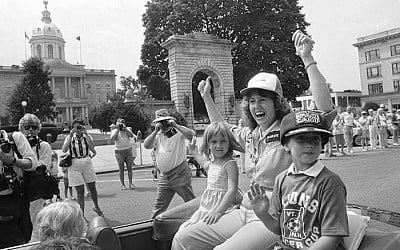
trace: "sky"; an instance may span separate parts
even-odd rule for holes
[[[92,69],[114,69],[117,76],[117,83],[120,76],[136,76],[136,71],[141,63],[140,56],[141,46],[144,40],[144,30],[142,18],[147,0],[49,0],[48,9],[51,13],[52,22],[60,29],[66,42],[65,47],[66,60],[74,65],[80,61],[80,45],[83,64]],[[342,91],[346,89],[361,89],[359,72],[357,48],[351,45],[356,42],[357,38],[400,27],[400,20],[398,12],[400,8],[400,0],[299,0],[299,5],[303,7],[302,12],[305,16],[306,21],[311,24],[306,30],[316,42],[313,53],[315,59],[321,71],[331,85],[334,91]],[[24,31],[31,37],[32,29],[41,23],[42,12],[44,9],[43,0],[0,0],[0,44],[0,66],[20,65],[25,59],[25,47],[29,58],[30,50],[28,42],[24,37]],[[81,36],[81,44],[75,37]]]

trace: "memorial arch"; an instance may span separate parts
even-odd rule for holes
[[[222,39],[210,34],[200,33],[191,33],[191,34],[171,36],[168,40],[161,44],[168,52],[170,85],[171,91],[171,99],[174,103],[176,108],[186,119],[190,127],[195,128],[198,123],[204,122],[203,116],[196,111],[202,110],[203,102],[196,89],[200,79],[205,79],[206,76],[211,76],[213,84],[213,98],[221,114],[231,122],[236,122],[232,59],[231,50],[236,45],[228,40]]]

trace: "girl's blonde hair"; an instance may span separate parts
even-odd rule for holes
[[[243,119],[251,130],[254,130],[258,125],[256,121],[251,114],[250,110],[249,109],[249,97],[254,93],[258,93],[260,96],[269,98],[273,100],[276,116],[276,118],[280,120],[287,114],[291,112],[291,108],[286,98],[280,96],[272,92],[265,90],[259,89],[256,89],[249,91],[247,95],[243,98],[241,105]]]
[[[37,225],[39,229],[39,239],[42,241],[50,238],[65,237],[82,237],[86,230],[86,224],[82,212],[78,203],[70,201],[64,201],[52,203],[45,207],[38,213],[36,221]]]
[[[208,160],[211,160],[211,155],[209,143],[213,136],[221,134],[223,136],[227,137],[227,138],[229,142],[229,148],[227,154],[224,156],[228,157],[232,157],[233,155],[233,150],[239,151],[240,152],[244,152],[243,148],[242,147],[237,141],[233,135],[226,122],[214,122],[216,123],[211,123],[206,129],[203,135],[203,142],[200,148],[200,153],[204,155]]]

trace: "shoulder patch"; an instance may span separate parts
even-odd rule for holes
[[[275,131],[268,133],[265,138],[265,143],[267,143],[275,141],[279,141],[280,139],[280,132],[278,131]]]

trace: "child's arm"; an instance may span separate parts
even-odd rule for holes
[[[228,173],[228,190],[224,196],[222,200],[218,206],[212,210],[208,212],[208,214],[204,217],[203,221],[207,224],[212,224],[217,222],[218,220],[225,212],[234,202],[236,198],[236,195],[238,187],[238,169],[236,161],[230,161],[225,167]]]
[[[269,214],[270,201],[269,200],[264,189],[261,188],[259,184],[255,183],[254,183],[248,192],[248,196],[250,200],[253,210],[257,216],[264,224],[270,231],[278,235],[280,235],[281,234],[279,221],[278,221]]]
[[[321,236],[311,247],[306,250],[327,250],[336,249],[337,246],[339,242],[340,236]]]

